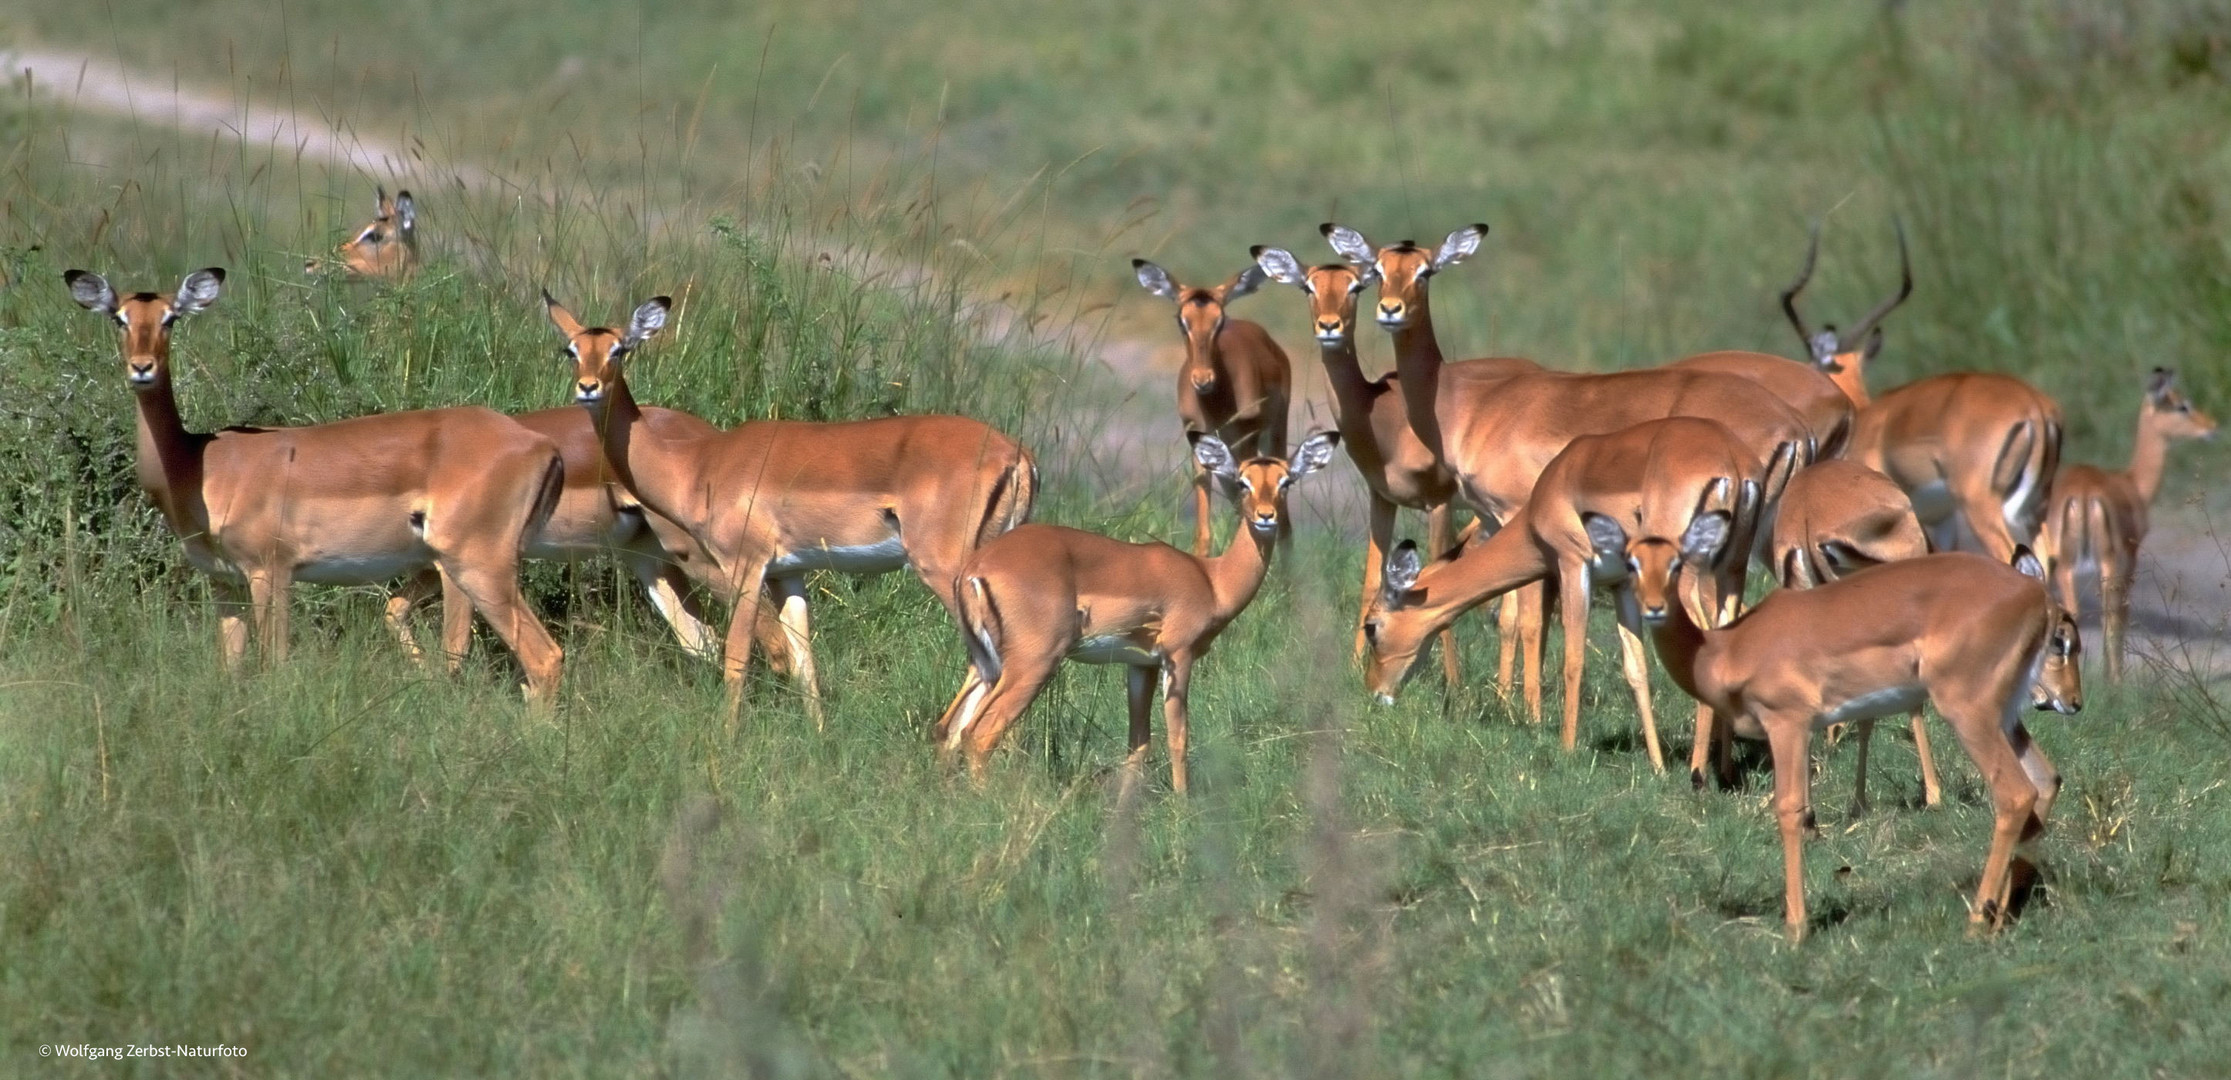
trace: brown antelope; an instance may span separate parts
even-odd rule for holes
[[[1829,458],[1798,471],[1783,491],[1769,544],[1771,564],[1783,588],[1805,589],[1837,580],[1859,569],[1928,554],[1926,539],[1903,490],[1883,474],[1848,460]],[[1920,708],[1911,714],[1911,727],[1922,775],[1925,807],[1937,807],[1942,793]],[[1857,721],[1854,816],[1866,812],[1867,761],[1875,719]]]
[[[1970,912],[1971,928],[1996,930],[2008,914],[2015,848],[2043,831],[2062,780],[2020,722],[2024,705],[2071,715],[2082,708],[2077,627],[2044,589],[2041,566],[2025,547],[2016,553],[2018,568],[1970,553],[1933,554],[1872,567],[1809,590],[1778,590],[1724,629],[1700,630],[1675,597],[1673,578],[1686,565],[1709,564],[1728,547],[1731,519],[1717,511],[1699,515],[1679,537],[1606,535],[1605,558],[1622,553],[1640,565],[1665,567],[1671,574],[1639,573],[1636,591],[1662,660],[1682,688],[1718,714],[1714,726],[1769,743],[1774,769],[1774,804],[1785,857],[1785,919],[1791,939],[1802,939],[1808,927],[1801,848],[1812,824],[1809,742],[1814,729],[1862,718],[1894,715],[1931,701],[1950,723],[1989,786],[1996,816],[1993,837]]]
[[[1226,305],[1254,292],[1265,278],[1261,269],[1251,264],[1224,285],[1209,288],[1181,286],[1154,262],[1132,260],[1139,283],[1150,293],[1175,302],[1177,326],[1186,344],[1186,359],[1178,374],[1177,399],[1179,416],[1189,439],[1214,434],[1237,454],[1252,456],[1283,456],[1286,452],[1287,411],[1292,388],[1289,357],[1259,324],[1227,317]],[[1196,466],[1194,480],[1195,525],[1193,555],[1206,555],[1210,542],[1209,473]]]
[[[738,721],[762,588],[772,582],[791,649],[788,667],[818,728],[823,720],[812,652],[803,578],[816,568],[866,575],[910,566],[955,616],[954,574],[977,546],[1027,520],[1037,489],[1032,457],[1009,437],[971,418],[931,415],[844,422],[756,421],[706,435],[681,434],[646,419],[625,378],[625,359],[665,326],[672,300],[661,295],[638,306],[625,330],[585,326],[545,291],[547,310],[575,360],[574,393],[599,430],[606,459],[625,488],[653,512],[683,527],[710,563],[698,577],[734,607],[721,652],[730,731]]]
[[[2060,602],[2074,614],[2082,609],[2077,588],[2077,575],[2087,571],[2098,573],[2107,673],[2111,681],[2120,682],[2132,583],[2139,547],[2149,527],[2149,507],[2160,489],[2170,440],[2213,438],[2217,422],[2199,411],[2174,387],[2175,372],[2157,367],[2147,380],[2129,467],[2120,473],[2082,464],[2060,472],[2052,487],[2042,546]]]
[[[1308,297],[1314,334],[1333,397],[1340,440],[1366,482],[1370,501],[1369,529],[1355,645],[1359,658],[1366,647],[1361,624],[1378,589],[1385,557],[1393,542],[1398,506],[1427,512],[1429,550],[1438,554],[1451,549],[1454,479],[1411,430],[1394,372],[1374,380],[1364,377],[1357,355],[1354,333],[1357,297],[1371,282],[1374,272],[1338,263],[1306,268],[1285,249],[1257,246],[1251,252],[1269,279],[1297,287]],[[1443,674],[1451,687],[1459,681],[1459,662],[1452,631],[1444,629],[1441,636]]]
[[[1797,311],[1796,298],[1811,277],[1819,244],[1816,226],[1800,276],[1781,295],[1783,309],[1817,366],[1826,371],[1859,410],[1844,456],[1890,476],[1906,493],[1935,550],[1952,550],[1963,525],[1993,558],[2009,561],[2016,547],[2034,542],[2058,464],[2063,426],[2059,405],[2022,380],[1994,373],[1968,372],[1928,377],[1871,399],[1864,385],[1864,366],[1882,348],[1881,320],[1912,293],[1912,276],[1902,226],[1898,227],[1902,286],[1845,335],[1829,323],[1812,332]]]
[[[174,295],[142,292],[119,296],[100,275],[74,269],[63,275],[75,301],[119,324],[127,378],[137,400],[139,480],[196,567],[211,577],[219,599],[221,648],[227,668],[239,668],[250,636],[244,613],[252,605],[257,636],[273,662],[284,660],[288,644],[288,591],[293,580],[342,585],[384,582],[431,566],[470,601],[521,661],[529,700],[543,707],[554,702],[563,656],[519,592],[518,563],[523,542],[552,513],[562,482],[562,460],[551,441],[486,408],[460,407],[367,416],[309,427],[188,432],[179,418],[168,361],[173,325],[217,301],[224,275],[218,267],[189,274]],[[391,602],[390,625],[410,642]],[[463,604],[452,621],[463,626]]]
[[[1775,396],[1805,420],[1816,445],[1815,459],[1826,460],[1842,454],[1856,417],[1852,400],[1820,368],[1767,353],[1727,350],[1693,355],[1671,362],[1668,367],[1720,373],[1748,379]]]
[[[1437,349],[1397,347],[1399,384],[1414,431],[1454,473],[1462,500],[1495,521],[1507,521],[1527,499],[1543,469],[1574,437],[1616,432],[1645,421],[1688,415],[1721,422],[1760,460],[1767,460],[1784,443],[1799,444],[1799,464],[1814,459],[1808,422],[1771,393],[1747,379],[1717,372],[1664,368],[1596,374],[1545,371],[1525,360],[1443,364]],[[1482,225],[1457,230],[1435,251],[1404,243],[1376,249],[1357,231],[1330,223],[1322,229],[1334,249],[1355,266],[1376,268],[1379,281],[1378,321],[1390,331],[1413,333],[1427,307],[1425,280],[1477,248]],[[1521,602],[1519,636],[1526,672],[1529,714],[1540,716],[1541,604]],[[1729,594],[1721,602],[1733,605],[1740,597]]]
[[[1383,701],[1392,701],[1426,641],[1462,613],[1508,590],[1555,576],[1565,635],[1563,745],[1569,751],[1576,745],[1590,595],[1594,584],[1617,587],[1625,675],[1635,698],[1652,767],[1663,772],[1663,761],[1651,703],[1641,623],[1629,582],[1635,571],[1624,559],[1602,561],[1587,522],[1616,522],[1629,529],[1677,531],[1702,511],[1725,510],[1738,522],[1754,522],[1773,475],[1785,478],[1800,449],[1794,441],[1778,448],[1770,469],[1721,424],[1691,416],[1644,422],[1612,434],[1575,437],[1543,470],[1534,491],[1500,532],[1421,569],[1414,545],[1405,544],[1392,554],[1364,626],[1371,645],[1367,687]],[[1746,559],[1738,555],[1701,568],[1697,600],[1703,619],[1716,622],[1724,596],[1741,592]]]
[[[382,187],[376,189],[375,216],[338,247],[329,259],[310,259],[305,264],[305,272],[315,274],[336,267],[352,278],[399,280],[407,277],[416,270],[419,260],[415,230],[415,205],[409,190],[401,191],[391,203]]]
[[[959,573],[960,621],[971,664],[964,685],[933,732],[947,754],[964,752],[972,771],[980,774],[987,757],[1065,659],[1088,663],[1126,665],[1131,761],[1141,761],[1150,737],[1149,713],[1156,673],[1160,674],[1173,789],[1187,791],[1188,692],[1195,663],[1258,593],[1285,520],[1285,499],[1291,485],[1328,464],[1339,435],[1326,431],[1304,441],[1291,464],[1274,456],[1236,462],[1226,444],[1211,434],[1194,439],[1195,461],[1221,484],[1238,507],[1241,526],[1219,556],[1196,557],[1163,543],[1134,544],[1058,525],[1024,525],[982,546]]]

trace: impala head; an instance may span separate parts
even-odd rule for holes
[[[2155,368],[2149,377],[2140,422],[2168,439],[2213,439],[2217,429],[2217,422],[2206,414],[2196,410],[2190,401],[2175,386],[2175,372],[2165,368]]]
[[[112,319],[121,330],[127,381],[135,391],[151,390],[167,384],[170,337],[173,325],[182,318],[199,312],[217,300],[225,275],[223,268],[211,267],[188,274],[174,294],[140,292],[120,297],[101,275],[73,268],[62,275],[74,299],[82,306]]]
[[[1336,431],[1313,434],[1300,445],[1291,461],[1274,457],[1260,457],[1237,463],[1224,441],[1212,435],[1196,435],[1192,443],[1196,462],[1220,481],[1239,508],[1241,521],[1258,540],[1266,543],[1274,540],[1284,520],[1286,494],[1294,483],[1328,465],[1340,438]]]
[[[1379,297],[1375,318],[1382,328],[1392,331],[1404,329],[1429,308],[1426,282],[1433,274],[1456,265],[1477,252],[1489,230],[1488,225],[1476,223],[1451,231],[1437,249],[1422,248],[1409,239],[1384,248],[1376,248],[1358,231],[1328,221],[1319,228],[1334,250],[1358,270],[1370,270],[1379,280]]]
[[[2031,695],[2034,709],[2072,715],[2081,711],[2083,705],[2080,666],[2081,642],[2075,618],[2055,600],[2050,589],[2046,589],[2047,603],[2047,637],[2032,680]],[[2015,569],[2045,585],[2045,573],[2042,563],[2027,546],[2018,546],[2012,561]]]
[[[1335,345],[1352,340],[1355,328],[1356,307],[1360,293],[1377,279],[1376,266],[1354,267],[1342,262],[1307,268],[1291,253],[1282,248],[1255,246],[1251,251],[1263,273],[1271,280],[1298,287],[1308,296],[1311,306],[1313,335],[1320,344]]]
[[[1252,264],[1238,273],[1230,282],[1211,288],[1185,286],[1175,282],[1160,266],[1143,259],[1132,260],[1138,282],[1150,293],[1174,301],[1178,326],[1187,344],[1185,379],[1197,393],[1212,393],[1218,384],[1219,360],[1217,338],[1226,321],[1226,305],[1256,291],[1265,279],[1261,268]]]
[[[1415,542],[1406,538],[1387,554],[1382,570],[1381,587],[1366,611],[1362,629],[1368,648],[1365,676],[1366,688],[1379,704],[1391,705],[1415,668],[1420,655],[1437,630],[1424,606],[1432,601],[1431,589],[1420,585],[1424,567]]]
[[[305,273],[320,273],[336,265],[352,277],[391,280],[404,278],[415,270],[418,261],[415,232],[415,204],[409,191],[401,191],[391,202],[383,188],[376,188],[375,215],[371,221],[358,228],[349,240],[338,246],[331,260],[310,259],[305,265]]]
[[[1583,514],[1583,523],[1598,563],[1624,562],[1644,622],[1652,626],[1662,625],[1671,615],[1672,605],[1680,603],[1678,581],[1683,573],[1709,573],[1727,552],[1735,528],[1734,517],[1728,510],[1714,509],[1695,514],[1679,540],[1648,536],[1629,538],[1624,528],[1613,518],[1598,514]]]
[[[576,317],[545,290],[543,295],[550,318],[567,340],[564,352],[575,361],[575,402],[594,409],[605,404],[612,384],[623,378],[624,359],[665,326],[671,306],[671,297],[656,296],[637,307],[624,331],[606,327],[584,327]]]
[[[1848,332],[1840,332],[1834,324],[1822,324],[1818,331],[1809,329],[1797,310],[1796,299],[1813,272],[1818,253],[1819,225],[1812,226],[1806,260],[1796,280],[1780,294],[1782,308],[1801,340],[1811,362],[1838,380],[1839,384],[1856,386],[1866,361],[1878,354],[1883,343],[1880,321],[1911,295],[1913,283],[1902,221],[1894,221],[1900,256],[1901,282],[1899,290],[1879,304]]]

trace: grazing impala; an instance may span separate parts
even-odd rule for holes
[[[1139,284],[1152,294],[1175,302],[1177,326],[1186,343],[1186,359],[1178,374],[1177,402],[1180,418],[1189,439],[1214,434],[1235,453],[1252,456],[1284,456],[1292,372],[1287,355],[1258,323],[1228,318],[1226,305],[1254,292],[1265,278],[1261,269],[1252,264],[1223,285],[1210,288],[1181,286],[1154,262],[1132,260]],[[1196,467],[1194,481],[1195,529],[1192,554],[1205,556],[1210,542],[1210,479],[1206,470]]]
[[[1926,541],[1906,494],[1886,476],[1851,461],[1829,458],[1798,471],[1783,491],[1769,544],[1771,563],[1783,588],[1804,589],[1827,583],[1869,566],[1927,555]],[[1911,715],[1911,729],[1920,763],[1926,807],[1938,806],[1942,794],[1920,708]],[[1867,761],[1875,719],[1857,721],[1854,815],[1866,812]],[[1692,776],[1701,782],[1701,766]]]
[[[1763,468],[1749,448],[1717,422],[1687,416],[1645,422],[1615,433],[1575,438],[1542,472],[1531,496],[1497,535],[1422,569],[1412,544],[1394,551],[1364,627],[1372,647],[1367,687],[1383,701],[1392,701],[1427,639],[1465,611],[1512,588],[1556,576],[1565,637],[1563,746],[1570,751],[1576,743],[1591,587],[1604,584],[1617,587],[1625,675],[1633,693],[1652,767],[1663,772],[1663,760],[1651,705],[1642,629],[1629,580],[1635,572],[1624,559],[1600,561],[1586,521],[1614,521],[1644,532],[1677,530],[1702,511],[1724,510],[1737,522],[1754,522],[1773,474],[1783,478],[1800,450],[1793,441],[1777,449],[1773,468]],[[1696,602],[1707,621],[1716,621],[1723,597],[1741,592],[1746,559],[1735,555],[1703,568]]]
[[[2098,573],[2107,675],[2120,683],[2132,583],[2139,547],[2148,529],[2149,508],[2161,485],[2170,440],[2213,438],[2218,425],[2175,389],[2175,372],[2157,367],[2147,381],[2129,468],[2119,472],[2079,465],[2060,473],[2052,488],[2042,547],[2060,602],[2073,613],[2081,610],[2076,577],[2084,570]]]
[[[461,407],[367,416],[309,427],[187,432],[179,417],[168,363],[172,326],[218,300],[224,271],[213,267],[187,275],[175,295],[142,292],[119,296],[100,275],[74,269],[63,275],[75,300],[121,326],[127,379],[137,399],[139,482],[184,545],[189,562],[211,577],[219,598],[221,649],[228,669],[241,665],[250,635],[242,612],[252,604],[257,635],[273,662],[285,659],[288,642],[288,591],[293,579],[332,584],[376,584],[432,566],[446,583],[460,589],[521,661],[529,700],[543,707],[553,703],[562,664],[560,651],[519,593],[518,564],[524,539],[549,517],[562,482],[562,463],[551,441],[486,408]],[[391,624],[410,640],[391,603]],[[456,605],[452,623],[463,626],[464,605]]]
[[[762,588],[772,581],[789,645],[789,668],[818,727],[823,720],[812,652],[803,578],[813,569],[876,574],[909,565],[955,615],[954,574],[976,547],[1028,519],[1037,480],[1032,457],[1009,437],[971,418],[933,415],[846,422],[756,421],[706,435],[678,434],[647,421],[625,378],[625,359],[666,325],[671,300],[658,296],[638,306],[625,330],[585,326],[545,292],[547,310],[575,360],[574,391],[600,431],[606,458],[623,484],[651,511],[683,527],[711,563],[699,577],[735,607],[724,640],[722,663],[730,731],[738,721]]]
[[[1264,580],[1285,516],[1286,493],[1294,483],[1328,464],[1339,435],[1327,431],[1305,440],[1292,462],[1269,456],[1236,463],[1226,445],[1212,434],[1194,440],[1195,462],[1223,485],[1238,507],[1241,527],[1217,557],[1192,556],[1163,543],[1134,544],[1056,525],[1024,525],[986,544],[971,557],[959,575],[960,621],[971,663],[964,685],[934,731],[946,754],[964,752],[972,771],[980,773],[987,757],[1065,659],[1126,666],[1131,760],[1141,760],[1150,737],[1149,711],[1157,672],[1164,692],[1164,718],[1175,791],[1187,791],[1188,692],[1194,664],[1255,596]]]
[[[1641,422],[1679,415],[1720,421],[1759,460],[1767,460],[1784,443],[1798,443],[1800,464],[1814,458],[1809,424],[1769,391],[1743,378],[1717,372],[1664,368],[1593,375],[1545,371],[1525,361],[1442,363],[1437,349],[1398,349],[1399,384],[1414,431],[1456,475],[1461,498],[1485,515],[1504,522],[1526,501],[1544,467],[1576,437],[1620,431]],[[1483,225],[1453,231],[1437,251],[1403,243],[1376,249],[1356,230],[1327,223],[1323,230],[1332,247],[1354,266],[1375,268],[1379,279],[1378,322],[1392,332],[1412,331],[1427,307],[1425,280],[1476,250]],[[1528,712],[1540,716],[1540,605],[1521,602],[1520,648],[1526,664]]]
[[[1774,805],[1785,856],[1785,917],[1789,936],[1801,940],[1809,926],[1803,890],[1802,842],[1812,827],[1809,742],[1814,729],[1845,721],[1895,714],[1931,701],[1948,720],[1989,786],[1995,813],[1993,838],[1970,912],[1971,928],[1996,930],[2007,916],[2015,848],[2043,831],[2062,780],[2020,722],[2025,704],[2070,715],[2081,709],[2077,626],[2044,589],[2041,566],[2025,547],[2016,553],[2018,569],[1969,552],[1937,554],[1872,567],[1809,590],[1779,590],[1723,630],[1700,630],[1675,600],[1672,576],[1644,572],[1635,587],[1662,659],[1681,687],[1719,715],[1715,726],[1769,742],[1774,769]],[[1725,513],[1700,514],[1678,538],[1616,535],[1617,525],[1606,528],[1604,555],[1671,570],[1720,558],[1732,529]]]
[[[1394,372],[1372,381],[1363,375],[1357,356],[1354,333],[1357,297],[1372,281],[1374,272],[1338,263],[1308,268],[1285,249],[1258,246],[1251,250],[1264,273],[1274,281],[1298,287],[1309,299],[1313,330],[1334,399],[1340,440],[1366,482],[1370,500],[1369,530],[1355,644],[1358,657],[1366,647],[1361,624],[1377,591],[1386,554],[1392,544],[1398,506],[1425,511],[1428,516],[1428,549],[1437,554],[1450,549],[1454,478],[1411,430]],[[1445,678],[1452,687],[1459,681],[1459,668],[1453,633],[1445,628],[1440,637]]]
[[[310,259],[305,264],[305,272],[315,274],[337,267],[353,278],[396,280],[407,277],[416,270],[419,260],[415,227],[415,206],[411,193],[404,189],[391,203],[383,188],[376,188],[375,218],[362,226],[327,259]]]
[[[1795,300],[1810,278],[1819,246],[1816,227],[1801,274],[1781,295],[1784,311],[1814,360],[1860,409],[1844,456],[1887,475],[1906,492],[1936,551],[1954,548],[1962,524],[1995,559],[2010,560],[2015,547],[2034,541],[2059,459],[2063,426],[2058,404],[2022,380],[1994,373],[1966,372],[1927,377],[1871,400],[1864,385],[1864,365],[1881,348],[1880,320],[1912,293],[1912,279],[1902,227],[1898,229],[1902,286],[1846,335],[1827,323],[1814,333],[1798,313]]]

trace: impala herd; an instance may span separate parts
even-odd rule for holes
[[[220,298],[222,269],[190,273],[173,293],[118,293],[98,274],[68,271],[70,296],[118,325],[135,402],[139,482],[215,590],[223,663],[239,669],[253,636],[273,663],[286,656],[290,583],[400,584],[386,606],[389,628],[416,658],[411,608],[440,593],[444,661],[458,665],[477,610],[519,660],[532,706],[555,705],[562,652],[519,589],[521,558],[575,560],[610,553],[636,578],[684,648],[720,663],[732,733],[754,644],[794,682],[818,728],[822,719],[804,576],[813,569],[862,574],[911,567],[955,619],[968,659],[962,684],[932,730],[940,749],[977,772],[1064,660],[1125,666],[1131,767],[1144,759],[1159,682],[1174,790],[1187,790],[1188,692],[1196,662],[1257,594],[1289,525],[1288,492],[1344,447],[1367,483],[1371,510],[1355,645],[1370,693],[1390,702],[1435,640],[1447,682],[1460,678],[1450,625],[1464,612],[1504,596],[1498,684],[1508,690],[1517,658],[1529,714],[1540,720],[1542,638],[1553,597],[1565,635],[1561,743],[1577,745],[1587,618],[1598,586],[1614,593],[1623,658],[1651,765],[1663,772],[1645,640],[1698,707],[1690,777],[1733,784],[1732,735],[1768,741],[1785,859],[1787,930],[1804,935],[1801,846],[1812,824],[1810,738],[1817,728],[1856,723],[1860,750],[1853,807],[1865,808],[1865,742],[1876,717],[1910,712],[1928,806],[1940,796],[1920,709],[1933,702],[1985,778],[1996,820],[1970,923],[1994,929],[2007,917],[2016,847],[2043,829],[2061,781],[2020,721],[2025,708],[2078,711],[2077,578],[2100,579],[2109,678],[2119,679],[2132,572],[2170,440],[2211,436],[2215,428],[2158,368],[2146,382],[2130,469],[2058,468],[2062,415],[2052,399],[2008,375],[1952,372],[1870,397],[1862,374],[1885,340],[1881,323],[1914,289],[1900,228],[1901,286],[1848,332],[1807,326],[1796,305],[1818,255],[1818,232],[1781,303],[1810,361],[1723,350],[1637,371],[1582,375],[1507,356],[1445,361],[1431,319],[1429,280],[1478,253],[1489,227],[1459,227],[1437,247],[1376,244],[1330,222],[1321,231],[1340,261],[1314,266],[1271,246],[1221,286],[1183,286],[1153,262],[1133,261],[1139,284],[1172,303],[1185,348],[1176,402],[1195,460],[1192,550],[1028,522],[1038,489],[1035,461],[1013,438],[965,416],[922,415],[844,422],[751,421],[729,430],[633,399],[626,362],[667,326],[672,301],[654,296],[616,327],[589,326],[545,291],[545,309],[572,361],[572,407],[512,416],[470,406],[376,415],[305,427],[187,432],[168,366],[173,328]],[[1270,280],[1303,292],[1338,421],[1287,454],[1291,364],[1270,333],[1228,309]],[[380,192],[377,216],[322,263],[359,278],[400,278],[418,263],[414,202]],[[1376,288],[1372,317],[1393,339],[1395,370],[1367,379],[1355,349],[1360,297]],[[1238,527],[1222,554],[1210,556],[1212,487],[1237,506]],[[1427,513],[1427,549],[1394,538],[1400,507]],[[1754,559],[1782,586],[1745,611],[1745,581]],[[726,632],[714,635],[705,596],[731,607]]]

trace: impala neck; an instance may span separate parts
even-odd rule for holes
[[[641,414],[625,376],[608,379],[604,403],[590,408],[592,424],[597,428],[604,454],[622,485],[658,513],[678,521],[690,520],[679,511],[687,492],[682,485],[672,485],[660,469],[649,467],[638,470],[637,465],[649,465],[665,441],[641,421]]]
[[[2153,409],[2148,405],[2142,409],[2129,467],[2127,473],[2142,500],[2149,505],[2153,502],[2162,484],[2165,471],[2168,438],[2153,421]]]
[[[1243,521],[1222,553],[1202,560],[1216,600],[1217,622],[1221,625],[1233,619],[1251,603],[1266,578],[1276,539],[1261,537]]]
[[[1420,642],[1448,627],[1455,619],[1495,597],[1545,578],[1553,568],[1526,522],[1515,519],[1487,540],[1473,544],[1455,559],[1431,564],[1421,573],[1413,591],[1423,591],[1424,601],[1399,611],[1406,624],[1417,629]]]
[[[1871,400],[1864,383],[1864,361],[1862,352],[1856,351],[1836,356],[1837,367],[1833,370],[1824,370],[1831,380],[1851,401],[1855,409],[1867,407]]]
[[[1667,617],[1650,629],[1662,664],[1681,690],[1708,706],[1718,708],[1699,691],[1696,671],[1699,657],[1707,641],[1707,632],[1699,628],[1689,617],[1684,603],[1667,603]]]
[[[1343,441],[1352,449],[1373,437],[1370,420],[1372,382],[1362,374],[1354,337],[1351,332],[1334,344],[1319,340],[1320,356],[1336,406],[1336,416]]]
[[[1409,319],[1405,326],[1392,332],[1398,377],[1411,427],[1421,441],[1435,454],[1437,462],[1445,460],[1437,408],[1440,375],[1444,362],[1433,325],[1427,295],[1422,290],[1409,308]]]
[[[207,525],[199,497],[201,450],[206,440],[187,431],[180,417],[166,364],[160,371],[156,385],[134,392],[137,412],[137,444],[138,472],[141,485],[176,531],[190,535],[205,532]]]

